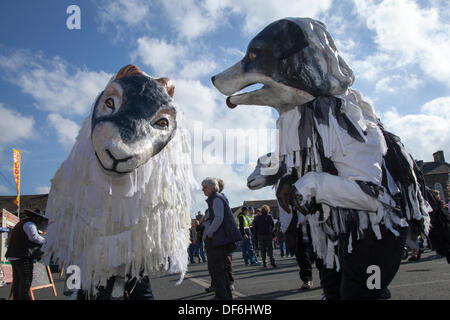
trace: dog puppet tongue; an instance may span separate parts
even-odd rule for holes
[[[231,104],[230,98],[232,97],[228,97],[226,100],[226,102],[227,106],[231,109],[235,108],[237,105],[233,104],[232,102]]]

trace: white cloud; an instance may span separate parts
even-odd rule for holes
[[[101,92],[111,76],[103,71],[98,72],[90,71],[86,69],[74,68],[74,70],[58,57],[49,60],[44,58],[38,54],[32,55],[23,51],[18,51],[9,56],[0,56],[0,67],[5,71],[7,80],[19,86],[24,93],[28,94],[34,98],[36,102],[34,105],[38,109],[66,115],[85,115],[91,108],[96,96]]]
[[[99,23],[99,30],[112,37],[113,41],[121,41],[129,38],[131,32],[150,30],[151,28],[151,23],[154,19],[153,10],[155,6],[155,1],[145,0],[93,0],[99,3],[97,5],[99,9],[97,18]]]
[[[48,120],[50,124],[54,127],[57,133],[58,137],[58,141],[63,145],[71,147],[74,143],[79,131],[80,127],[78,124],[71,120],[67,119],[56,113],[51,113],[53,114],[48,115]]]
[[[112,1],[102,1],[102,5],[99,11],[99,17],[102,23],[112,23],[117,24],[118,22],[122,22],[129,26],[134,27],[144,23],[150,11],[149,5],[149,1],[143,0],[116,0]]]
[[[245,17],[245,22],[242,30],[247,34],[252,34],[260,31],[260,29],[275,20],[287,17],[306,17],[317,18],[322,13],[328,10],[332,4],[332,0],[300,1],[283,0],[275,1],[266,0],[262,1],[258,0],[247,0],[249,1],[230,2],[230,8],[233,12],[243,14]]]
[[[211,75],[217,66],[215,62],[211,59],[205,58],[204,60],[200,60],[192,61],[185,63],[180,71],[178,77],[186,79],[197,79],[203,76]]]
[[[189,44],[184,44],[180,42],[170,43],[163,39],[142,37],[137,40],[137,48],[131,55],[133,60],[139,59],[143,64],[151,67],[157,77],[164,76],[168,76],[173,78],[192,79],[197,79],[203,76],[211,75],[217,66],[213,58],[203,53],[203,55],[196,55]],[[194,59],[190,59],[191,55]]]
[[[445,154],[450,154],[450,97],[442,97],[431,101],[423,105],[420,114],[415,114],[401,115],[395,108],[383,113],[381,118],[387,130],[392,132],[400,137],[408,152],[410,152],[415,159],[422,159],[426,161],[432,161],[432,154],[438,150],[444,150]]]
[[[355,74],[355,77],[371,81],[373,81],[379,78],[381,73],[383,73],[388,68],[393,68],[389,65],[392,63],[391,58],[388,54],[378,52],[374,54],[360,59],[359,59],[351,55],[349,63],[351,64],[351,67]]]
[[[5,107],[0,103],[0,149],[3,145],[15,142],[18,140],[32,138],[34,133],[34,125],[35,121],[32,116],[24,116],[18,112],[14,110],[9,109]]]
[[[407,75],[393,75],[385,77],[377,81],[376,86],[376,93],[384,91],[389,92],[397,92],[402,89],[415,89],[425,82],[419,79],[415,74],[411,74]]]
[[[241,1],[219,0],[209,0],[197,1],[189,0],[180,2],[175,0],[166,0],[161,2],[167,16],[178,33],[180,38],[194,39],[205,34],[230,23],[228,19],[232,16],[243,17],[242,30],[245,34],[252,34],[257,32],[271,22],[277,19],[294,16],[307,17],[316,17],[330,8],[332,0],[301,1],[281,0],[276,1],[264,0],[251,0]]]
[[[274,191],[268,188],[258,191],[251,191],[246,186],[246,178],[254,170],[254,165],[248,162],[257,160],[245,157],[242,163],[235,164],[238,160],[237,154],[251,155],[249,140],[242,144],[232,143],[233,150],[227,149],[227,138],[226,133],[227,129],[255,129],[254,133],[259,133],[256,129],[275,128],[275,120],[272,116],[271,108],[267,107],[247,106],[240,106],[232,110],[226,108],[225,99],[215,88],[204,86],[199,80],[175,79],[175,91],[174,100],[185,115],[185,122],[191,134],[192,158],[194,165],[194,175],[199,183],[207,176],[219,177],[223,179],[226,185],[225,192],[229,198],[232,206],[239,206],[244,200],[257,199],[274,199]],[[196,203],[191,212],[204,211],[204,198],[201,192],[197,196]],[[223,153],[219,159],[214,158],[215,154],[207,146],[217,142]],[[224,164],[227,160],[226,156],[234,153],[234,165]],[[202,130],[199,137],[193,128],[200,123]],[[258,147],[259,153],[254,156],[258,157],[269,150],[262,151]],[[199,145],[193,139],[199,139],[200,148],[194,148]],[[263,146],[268,148],[267,143]],[[199,164],[197,160],[203,161]]]
[[[48,194],[50,190],[50,187],[48,186],[39,186],[35,188],[35,193],[38,194]]]
[[[183,46],[171,44],[162,39],[142,37],[137,40],[137,49],[132,55],[133,59],[139,58],[144,64],[150,66],[158,76],[172,76],[176,72],[176,68],[179,64],[180,59],[184,58],[186,54],[186,50]]]
[[[386,0],[379,2],[364,0],[354,0],[357,11],[366,22],[366,26],[375,33],[375,41],[380,51],[373,56],[375,57],[381,54],[389,54],[391,62],[389,66],[384,65],[384,69],[403,67],[410,64],[417,64],[427,76],[448,84],[450,80],[450,23],[444,16],[442,8],[449,4],[434,2],[435,6],[421,7],[415,1],[407,0]]]

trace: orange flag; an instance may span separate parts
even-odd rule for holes
[[[13,166],[15,182],[16,182],[17,193],[17,197],[14,201],[14,202],[17,206],[19,205],[20,189],[20,151],[15,149],[13,149],[14,158],[14,162]]]

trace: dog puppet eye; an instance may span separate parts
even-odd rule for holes
[[[115,109],[115,105],[114,101],[111,97],[107,99],[106,99],[104,103],[106,107],[107,106],[109,108],[114,110]]]
[[[162,128],[167,128],[169,126],[169,122],[166,118],[162,118],[155,122],[156,125]]]
[[[249,59],[251,62],[255,60],[257,55],[255,54],[257,53],[251,52],[249,54]]]

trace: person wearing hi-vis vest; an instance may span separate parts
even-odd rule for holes
[[[241,245],[243,257],[245,265],[258,265],[253,248],[252,241],[252,234],[250,229],[251,225],[251,220],[247,213],[248,212],[248,208],[244,206],[242,209],[241,213],[238,214],[237,219],[237,224],[240,232],[243,238]]]

